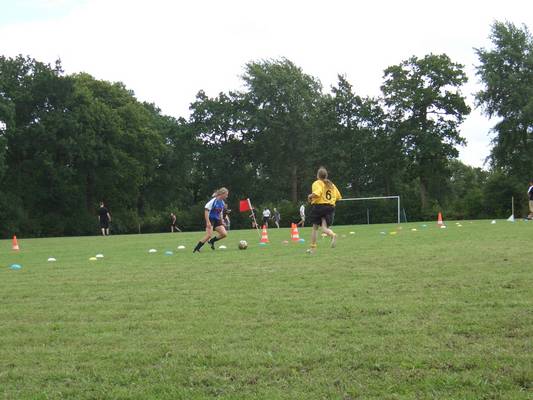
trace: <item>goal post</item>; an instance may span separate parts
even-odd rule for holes
[[[401,196],[398,195],[394,196],[378,196],[374,197],[354,198],[345,198],[338,200],[341,201],[362,201],[369,200],[388,199],[396,199],[397,201],[397,223],[399,224],[401,223],[400,210],[400,197]]]

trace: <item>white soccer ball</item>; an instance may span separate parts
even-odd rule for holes
[[[247,241],[243,240],[240,241],[238,246],[240,250],[244,250],[247,249],[248,245]]]

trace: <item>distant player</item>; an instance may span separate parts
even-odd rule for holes
[[[100,202],[100,207],[98,211],[99,225],[100,223],[101,232],[103,236],[109,235],[109,225],[111,221],[111,216],[109,211],[105,206],[103,202]]]
[[[173,213],[170,214],[170,218],[171,226],[170,224],[171,232],[174,232],[175,229],[177,232],[181,232],[181,230],[177,227],[176,223],[176,219],[177,219],[175,214]]]
[[[274,222],[278,229],[280,228],[279,222],[280,222],[281,217],[279,212],[276,207],[273,210],[273,214],[272,218]]]
[[[342,197],[336,186],[328,178],[328,172],[324,167],[320,167],[317,172],[317,179],[312,185],[312,192],[307,196],[311,204],[310,220],[313,225],[311,239],[311,244],[308,252],[312,253],[316,250],[317,230],[320,225],[323,232],[331,238],[331,247],[335,247],[337,235],[328,227],[332,225],[336,202],[342,198]]]
[[[206,203],[204,210],[204,216],[206,224],[206,234],[198,243],[192,252],[200,252],[201,247],[208,241],[213,251],[215,248],[215,242],[224,239],[227,235],[227,233],[224,224],[223,213],[225,204],[224,200],[229,196],[229,190],[223,187],[214,192],[211,200]],[[214,229],[219,235],[211,238]]]
[[[305,223],[305,205],[303,204],[302,203],[299,210],[300,216],[300,220],[297,224],[297,226],[299,226],[304,227]]]
[[[267,227],[268,229],[268,222],[271,216],[271,212],[268,207],[263,210],[263,225]]]

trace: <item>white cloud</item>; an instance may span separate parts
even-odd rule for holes
[[[51,19],[0,26],[0,37],[10,39],[0,42],[0,54],[11,56],[22,53],[50,63],[61,57],[66,73],[85,71],[100,79],[123,82],[134,91],[139,99],[156,103],[165,113],[176,116],[188,116],[188,106],[199,89],[204,89],[210,95],[240,88],[244,64],[252,60],[286,57],[323,82],[325,90],[335,83],[338,72],[346,75],[359,95],[378,95],[384,69],[413,55],[422,56],[429,53],[447,53],[454,61],[465,64],[471,82],[463,89],[473,107],[473,93],[479,89],[472,66],[478,62],[472,48],[489,46],[488,36],[491,23],[495,20],[507,20],[519,24],[533,25],[533,4],[520,0],[475,2],[452,0],[443,4],[418,0],[400,2],[383,0],[363,3],[346,0],[306,1],[272,0],[268,2],[237,0],[172,1],[158,0],[145,1],[85,0],[73,8],[74,0],[39,0],[41,5],[53,7],[69,6],[72,10],[68,14]],[[474,111],[461,130],[469,143],[467,148],[461,150],[461,160],[479,167],[489,152],[489,129],[493,124]]]

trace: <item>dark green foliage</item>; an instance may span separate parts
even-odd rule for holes
[[[246,139],[253,141],[252,149],[257,177],[265,188],[274,189],[270,199],[278,197],[280,193],[289,193],[283,197],[295,202],[306,195],[303,182],[309,182],[308,171],[317,167],[313,162],[313,155],[326,144],[317,138],[316,123],[316,110],[321,98],[321,84],[313,77],[303,73],[303,71],[287,59],[276,61],[253,62],[246,65],[243,80],[248,90],[243,95],[248,111],[248,134]]]
[[[353,197],[367,194],[386,195],[394,194],[397,188],[395,186],[403,168],[403,156],[398,138],[391,130],[386,129],[386,115],[376,99],[368,98],[362,98],[354,93],[351,85],[343,76],[339,76],[338,86],[332,88],[332,96],[325,96],[322,105],[319,124],[320,130],[319,139],[323,144],[322,150],[316,158],[319,163],[328,166],[333,171],[336,182],[346,195]]]
[[[488,115],[499,117],[489,171],[468,167],[457,161],[457,146],[465,143],[458,128],[470,111],[460,90],[466,79],[462,65],[454,63],[446,54],[411,58],[385,70],[382,98],[360,97],[344,76],[326,93],[320,82],[287,59],[253,61],[244,66],[243,89],[209,97],[201,89],[191,105],[189,119],[164,116],[155,104],[140,103],[124,84],[97,80],[85,73],[65,76],[59,61],[53,67],[28,57],[0,58],[0,235],[85,235],[98,233],[97,207],[102,199],[112,212],[112,233],[160,232],[169,230],[169,213],[176,213],[178,226],[185,230],[200,230],[204,228],[203,207],[217,187],[229,188],[232,228],[250,228],[250,217],[238,211],[238,200],[249,197],[259,213],[266,206],[280,210],[282,227],[299,220],[298,206],[305,201],[318,167],[324,165],[345,197],[400,195],[407,220],[433,220],[440,211],[449,219],[507,217],[510,213],[511,196],[515,198],[515,216],[525,215],[528,206],[524,186],[533,175],[532,128],[532,40],[528,30],[497,22],[492,27],[493,50],[476,49],[481,63],[477,71],[485,86],[476,96]],[[335,224],[366,223],[366,209],[372,210],[372,222],[389,222],[396,219],[396,209],[386,202],[338,208]]]
[[[485,87],[476,96],[478,104],[483,107],[488,117],[495,117],[499,120],[494,127],[496,135],[493,141],[494,145],[491,154],[492,165],[503,170],[506,174],[520,176],[525,181],[531,178],[533,166],[533,38],[526,26],[520,28],[511,23],[494,22],[490,37],[493,44],[493,49],[476,49],[481,64],[477,66],[477,74]]]
[[[481,169],[470,167],[463,164],[458,161],[453,161],[449,163],[451,175],[449,185],[449,191],[445,205],[444,203],[448,219],[485,218],[495,217],[496,215],[490,213],[487,204],[492,200],[484,193],[490,173]],[[510,203],[508,199],[503,203],[507,206]]]
[[[459,126],[470,111],[460,90],[461,86],[467,81],[462,65],[453,63],[446,54],[436,55],[430,54],[421,59],[414,56],[398,65],[385,69],[385,82],[382,88],[385,103],[390,109],[391,127],[401,139],[404,152],[409,162],[408,171],[412,178],[418,179],[422,211],[430,210],[430,200],[443,201],[445,193],[443,185],[450,175],[447,163],[458,156],[456,146],[466,143],[459,133]]]
[[[137,207],[142,198],[142,189],[149,181],[160,163],[159,159],[164,147],[164,138],[156,128],[157,114],[134,98],[132,93],[119,83],[112,84],[96,80],[85,74],[63,77],[58,66],[54,69],[30,58],[0,59],[2,91],[5,100],[13,103],[14,114],[5,119],[6,161],[7,165],[2,184],[4,191],[12,194],[3,221],[4,234],[10,234],[9,227],[20,229],[24,234],[39,235],[89,234],[97,231],[96,209],[99,201],[103,199],[118,217],[114,219],[113,228],[114,232],[130,232],[132,227],[127,218],[121,218],[121,213],[137,212]]]

